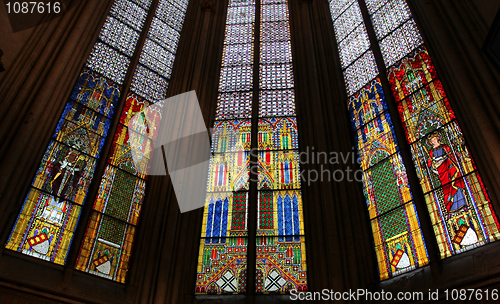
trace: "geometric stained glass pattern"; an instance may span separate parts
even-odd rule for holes
[[[404,0],[391,0],[381,8],[374,14],[373,13],[372,18],[377,36],[379,40],[383,38],[386,35],[391,32],[401,24],[410,18],[411,14],[407,5]]]
[[[152,41],[153,40],[146,39],[143,48],[139,61],[147,67],[156,72],[160,75],[164,77],[170,78],[171,71],[175,55],[167,51],[161,46]]]
[[[180,37],[180,33],[176,30],[171,28],[165,23],[158,18],[154,17],[147,37],[159,44],[163,47],[168,51],[172,53],[176,52],[177,47]]]
[[[224,67],[221,69],[221,73],[219,85],[219,91],[222,92],[247,91],[251,89],[252,83],[252,78],[253,72],[251,66],[236,66],[234,67]]]
[[[236,24],[232,25],[228,24],[226,27],[225,44],[239,44],[250,43],[253,39],[253,23],[247,23],[243,24]]]
[[[198,260],[195,294],[236,294],[246,292],[247,271],[248,219],[248,197],[250,170],[249,166],[251,142],[251,130],[253,73],[255,2],[251,0],[230,0],[227,15],[222,64],[219,81],[219,90],[216,113],[216,120],[213,125],[211,154],[207,183],[207,190]]]
[[[227,152],[247,151],[250,150],[250,139],[251,125],[250,120],[231,120],[227,121],[219,121],[214,124],[212,135],[212,152],[222,153]]]
[[[138,33],[122,23],[112,17],[108,17],[106,21],[101,30],[101,33],[98,38],[115,48],[121,51],[126,55],[130,57],[134,54],[135,46],[136,43],[139,38],[139,33]],[[127,37],[127,35],[131,39],[121,39],[121,37]]]
[[[366,85],[364,89],[353,95],[348,100],[348,106],[351,117],[353,130],[355,130],[371,121],[387,110],[387,105],[382,86],[379,77]]]
[[[255,7],[252,5],[249,5],[245,6],[231,6],[228,8],[227,19],[226,24],[246,24],[253,23],[255,19]]]
[[[356,0],[330,0],[329,2],[331,15],[332,19],[333,20],[337,19],[338,16],[343,13],[343,11],[351,5]]]
[[[282,241],[279,237],[273,237],[268,236],[264,237],[257,237],[256,293],[288,293],[292,290],[303,291],[307,291],[307,275],[305,245],[305,238],[301,236]]]
[[[342,68],[345,68],[350,65],[350,64],[367,50],[369,49],[370,45],[367,33],[364,25],[360,25],[345,39],[339,44],[340,60],[341,58]]]
[[[284,41],[286,42],[281,42],[261,43],[261,49],[260,60],[262,64],[276,63],[291,62],[291,46],[289,41]]]
[[[150,70],[150,69],[140,64],[138,64],[135,71],[131,86],[131,90],[147,99],[152,102],[156,102],[162,100],[166,98],[166,94],[168,87],[168,83],[167,79]]]
[[[259,29],[262,34],[260,51],[259,100],[259,118],[257,131],[258,163],[258,175],[257,188],[259,189],[257,207],[257,246],[255,287],[256,293],[286,293],[291,290],[306,291],[307,287],[305,245],[299,163],[297,122],[295,117],[294,78],[291,48],[291,40],[288,16],[288,1],[264,1],[261,8],[262,22]]]
[[[340,42],[353,30],[364,21],[363,20],[358,2],[357,1],[348,8],[335,20],[334,19],[334,24],[335,34],[338,42]]]
[[[258,188],[261,189],[300,189],[299,160],[298,152],[292,151],[263,151],[259,151]]]
[[[197,270],[198,268],[195,292],[198,294],[244,293],[246,291],[247,263],[247,245],[248,241],[247,237],[228,237],[222,242],[214,243],[212,238],[201,238]]]
[[[287,21],[283,21],[279,22],[261,22],[261,36],[260,38],[262,42],[267,42],[280,41],[289,40],[290,33]]]
[[[296,117],[288,117],[286,118],[275,118],[259,119],[258,149],[262,150],[281,150],[298,149],[298,141],[296,121]]]
[[[137,31],[141,31],[142,27],[147,15],[146,11],[138,5],[130,1],[126,0],[116,0],[111,8],[110,15],[124,23],[128,25]],[[147,9],[149,7],[144,7]]]
[[[117,51],[102,43],[99,42],[95,44],[90,56],[87,61],[86,65],[93,70],[114,81],[118,83],[118,84],[122,84],[130,61],[126,56],[122,55]]]
[[[139,33],[133,30],[124,24],[109,16],[106,22],[101,30],[101,34],[99,38],[113,47],[121,51],[131,58],[135,49],[135,45],[139,37]],[[121,39],[121,37],[130,37],[130,39]]]
[[[380,41],[380,46],[386,67],[390,66],[403,57],[408,53],[413,50],[418,46],[422,44],[423,42],[415,22],[411,19],[399,28]]]
[[[294,116],[295,114],[295,95],[293,89],[287,89],[285,90],[261,90],[259,98],[259,117],[271,117]]]
[[[356,93],[360,88],[368,82],[376,77],[378,73],[378,69],[376,65],[374,56],[371,50],[368,50],[364,55],[359,58],[346,69],[344,71],[344,77],[346,84],[347,90],[349,95]]]
[[[94,204],[93,209],[122,221],[135,225],[137,225],[140,213],[146,185],[145,181],[126,172],[112,166],[107,165],[99,189],[98,196]]]
[[[288,19],[288,8],[286,3],[282,4],[273,4],[263,5],[261,9],[261,13],[262,17],[261,18],[262,22],[279,21],[283,21]]]
[[[217,105],[216,116],[217,120],[225,119],[244,118],[250,118],[251,114],[252,94],[251,92],[236,92],[230,93],[219,94]]]
[[[207,193],[199,255],[195,293],[200,294],[236,294],[246,292],[247,269],[246,265],[248,206],[258,207],[257,251],[255,281],[256,293],[285,293],[293,289],[303,291],[307,290],[304,235],[298,161],[298,144],[293,85],[293,70],[288,19],[288,5],[286,0],[262,0],[260,32],[259,113],[252,113],[253,89],[253,57],[255,51],[254,36],[255,0],[231,0],[229,4],[219,87],[216,120],[214,124],[212,140],[212,152],[207,187]],[[248,202],[248,195],[250,171],[251,125],[249,117],[259,115],[257,144],[259,151],[258,183],[259,195],[258,202]]]
[[[181,0],[183,1],[159,1],[157,9],[155,13],[155,16],[163,21],[170,27],[180,33],[182,29],[185,15],[187,7],[187,1]]]
[[[253,44],[249,43],[248,44],[226,45],[223,52],[223,61],[226,67],[227,66],[248,65],[252,65],[252,60]]]
[[[370,198],[367,202],[370,219],[382,215],[399,206],[412,200],[412,196],[405,168],[401,157],[399,153],[381,161],[363,172],[363,190],[366,198]]]
[[[345,1],[340,1],[330,0],[330,6],[340,57],[341,63],[344,70],[344,80],[349,95],[353,94],[369,81],[376,77],[378,70],[375,63],[375,59],[371,50],[369,50],[370,44],[359,5],[356,0],[352,4]],[[338,6],[341,4],[346,6]]]
[[[293,71],[292,64],[271,64],[267,65],[260,65],[260,89],[289,89],[293,87]]]
[[[376,11],[383,5],[387,2],[389,1],[387,0],[365,0],[366,5],[370,14],[372,14]]]

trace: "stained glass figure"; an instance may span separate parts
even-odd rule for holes
[[[43,157],[22,209],[6,247],[32,256],[59,264],[64,264],[80,214],[81,206],[86,201],[88,188],[93,180],[95,167],[100,155],[120,93],[120,85],[128,69],[130,59],[138,39],[149,5],[144,3],[140,5],[124,0],[117,0],[114,4],[97,41],[75,85],[47,149]]]
[[[128,124],[132,116],[140,112],[154,102],[165,98],[167,90],[168,80],[170,78],[185,13],[185,2],[160,0],[146,40],[132,81],[131,90],[126,99],[107,159],[108,164],[101,178],[98,194],[94,202],[92,214],[87,226],[85,236],[76,265],[76,269],[109,279],[124,283],[126,278],[136,227],[138,223],[146,186],[150,155],[146,153],[155,142],[162,113],[148,110],[147,125],[138,119],[133,131],[129,132]],[[132,146],[137,153],[137,158],[143,150],[142,160],[140,164],[135,163],[131,153]],[[148,136],[134,136],[135,131],[140,131],[147,127]]]
[[[348,105],[362,172],[363,189],[371,222],[380,278],[385,279],[414,269],[427,264],[428,259],[424,241],[415,207],[405,165],[399,151],[399,144],[395,134],[391,116],[388,111],[387,102],[378,73],[378,68],[370,44],[360,7],[356,1],[343,12],[346,1],[331,0],[330,5],[347,91],[349,95]],[[395,16],[399,11],[407,12],[406,7],[402,6],[395,0],[385,6],[384,11],[380,11],[376,21],[382,26],[377,35],[384,37],[392,29],[408,18]],[[367,0],[369,8],[382,6],[386,1],[380,4]]]
[[[372,15],[375,30],[380,33],[387,31],[387,26],[376,21],[377,17],[382,15],[385,9],[400,26],[383,38],[379,34],[380,45],[386,66],[390,85],[398,107],[399,115],[405,129],[406,138],[411,147],[414,162],[426,202],[442,258],[468,250],[496,240],[500,237],[499,224],[471,154],[434,66],[413,19],[404,0],[393,0]]]
[[[61,138],[65,141],[61,142],[51,141],[43,158],[15,226],[9,238],[6,248],[59,264],[64,264],[69,246],[80,214],[81,206],[85,201],[88,188],[92,179],[96,163],[96,159],[85,152],[90,148],[84,144],[89,142],[84,135],[69,135]]]

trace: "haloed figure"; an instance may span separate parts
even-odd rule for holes
[[[463,207],[467,211],[467,202],[465,196],[465,185],[459,170],[457,159],[456,159],[449,146],[441,143],[439,134],[435,133],[430,136],[428,142],[432,147],[429,153],[430,158],[428,161],[428,165],[434,173],[438,174],[440,182],[443,187],[444,199],[446,208],[449,213],[457,211]]]

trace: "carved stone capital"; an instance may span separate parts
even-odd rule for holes
[[[201,9],[204,10],[208,10],[212,12],[212,13],[214,12],[215,4],[215,0],[202,0],[201,3]]]

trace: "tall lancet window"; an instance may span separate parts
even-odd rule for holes
[[[130,145],[144,144],[129,141],[127,125],[131,116],[150,104],[165,98],[187,5],[187,0],[132,0],[116,0],[113,5],[81,73],[74,86],[56,129],[43,156],[21,211],[7,243],[6,248],[61,265],[65,264],[72,244],[76,253],[80,244],[72,243],[75,229],[86,229],[84,224],[88,222],[85,234],[76,263],[76,269],[123,283],[125,279],[146,185],[147,176],[137,173],[130,153]],[[82,208],[92,208],[90,218],[80,219]],[[97,193],[88,193],[93,183],[99,183]],[[105,162],[104,171],[98,172],[96,168],[100,162]],[[139,56],[139,64],[131,66],[132,58]],[[110,147],[108,155],[100,155]],[[128,82],[127,75],[134,75]],[[141,42],[142,35],[146,39]]]
[[[305,246],[299,173],[297,127],[295,115],[294,86],[288,10],[287,0],[266,0],[256,3],[252,0],[229,0],[217,108],[212,141],[212,153],[199,255],[196,288],[196,294],[246,293],[247,289],[247,276],[254,276],[256,293],[285,293],[290,290],[307,290]],[[247,273],[247,258],[256,259],[256,273]],[[255,253],[247,252],[250,234],[256,235]],[[256,219],[248,218],[250,208],[256,209]],[[248,231],[249,221],[255,221],[254,231]],[[252,189],[256,190],[255,200],[250,200]],[[250,160],[253,155],[256,161],[251,168]],[[251,140],[254,133],[256,141]]]
[[[419,31],[405,0],[382,0],[348,1],[329,0],[330,8],[348,95],[347,105],[350,113],[364,175],[363,184],[371,223],[381,280],[397,275],[428,263],[428,257],[417,214],[415,204],[425,205],[429,213],[432,233],[426,238],[435,237],[441,258],[445,258],[483,245],[500,237],[498,221],[453,111]],[[399,148],[402,144],[408,146],[412,156],[403,161]],[[393,120],[400,120],[403,130],[397,138],[393,124]],[[407,172],[404,163],[413,163],[417,172]],[[417,177],[411,188],[407,173],[413,174]],[[415,200],[412,191],[422,193],[422,200]]]

